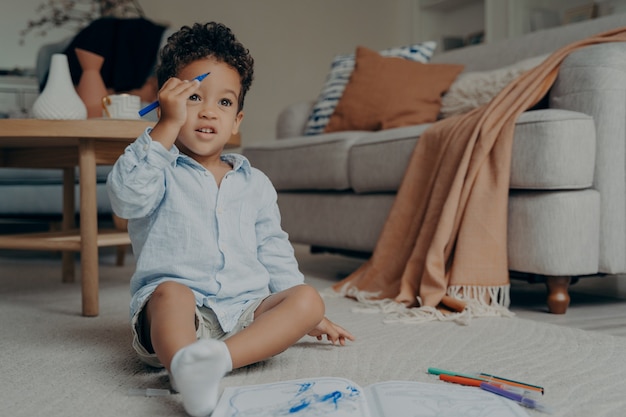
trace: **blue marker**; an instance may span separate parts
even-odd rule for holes
[[[514,401],[523,406],[543,412],[552,414],[552,410],[548,407],[542,404],[536,400],[523,395],[500,388],[485,382],[480,384],[480,388],[493,393],[504,397]]]
[[[148,113],[155,109],[160,105],[158,100],[157,100],[142,109],[138,112],[140,117],[142,117]],[[202,81],[207,76],[211,73],[209,72],[206,73],[198,76],[193,79],[194,80]]]

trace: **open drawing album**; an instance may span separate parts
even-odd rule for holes
[[[356,417],[421,417],[444,416],[468,416],[528,417],[527,413],[518,404],[497,395],[472,387],[411,381],[390,381],[373,384],[363,388],[348,379],[332,377],[317,377],[257,385],[226,387],[211,417],[268,417],[292,415],[299,416]]]

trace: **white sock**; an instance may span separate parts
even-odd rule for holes
[[[182,396],[184,407],[188,414],[195,417],[208,416],[216,406],[218,398],[219,384],[223,376],[232,369],[232,359],[225,343],[212,339],[202,339],[179,350],[174,356],[170,366],[172,385]]]

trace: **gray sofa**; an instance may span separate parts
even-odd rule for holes
[[[546,282],[548,289],[548,307],[551,312],[564,314],[569,303],[568,287],[571,281],[586,275],[620,274],[626,272],[626,44],[618,43],[590,46],[571,54],[562,65],[556,82],[545,101],[544,108],[523,113],[516,124],[513,148],[509,205],[508,261],[512,276]],[[373,132],[356,131],[306,136],[302,132],[312,103],[306,102],[288,106],[278,118],[278,139],[243,147],[243,154],[270,177],[278,191],[283,226],[293,242],[310,245],[313,250],[334,251],[347,254],[369,254],[374,247],[403,175],[410,154],[426,125],[412,126]],[[430,62],[463,64],[466,72],[492,70],[547,53],[571,42],[609,29],[626,26],[626,15],[615,15],[532,33],[513,39],[455,50],[435,55]]]
[[[61,218],[63,198],[62,188],[63,180],[63,173],[61,169],[42,169],[4,168],[0,171],[0,218],[47,219]],[[111,168],[110,166],[97,166],[97,203],[99,215],[110,218],[112,212],[105,186],[107,175]],[[75,195],[76,213],[78,213],[79,195],[78,183],[76,184]]]
[[[0,219],[7,219],[9,223],[13,223],[17,219],[40,221],[51,221],[60,220],[62,215],[63,195],[63,170],[56,169],[2,168],[0,172]],[[96,168],[97,192],[97,204],[98,216],[109,224],[113,214],[111,206],[106,190],[106,182],[111,166],[103,165]],[[75,213],[79,214],[80,191],[79,193],[78,181],[75,186]],[[78,179],[78,170],[74,176]]]

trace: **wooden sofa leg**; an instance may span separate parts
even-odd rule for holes
[[[568,291],[571,280],[571,276],[551,276],[546,278],[546,286],[548,291],[547,302],[549,312],[555,314],[565,314],[570,302],[570,296]]]

